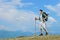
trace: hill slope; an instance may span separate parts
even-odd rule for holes
[[[35,36],[37,37],[31,36],[33,37],[25,37],[13,38],[8,38],[0,39],[1,40],[60,40],[60,36]]]

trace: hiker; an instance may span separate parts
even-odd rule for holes
[[[40,30],[41,34],[38,36],[42,36],[43,35],[42,31],[43,29],[46,33],[47,36],[48,34],[48,32],[46,28],[46,21],[48,21],[48,14],[45,13],[47,12],[42,12],[44,11],[40,9],[40,14],[39,18],[35,18],[35,20],[39,20],[40,22]]]

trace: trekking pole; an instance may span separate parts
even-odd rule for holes
[[[35,37],[36,35],[36,18],[35,20]]]

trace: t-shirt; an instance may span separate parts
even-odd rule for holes
[[[41,13],[40,18],[40,22],[43,22],[42,15]]]

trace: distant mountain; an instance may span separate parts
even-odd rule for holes
[[[18,31],[12,32],[14,31],[8,31],[0,30],[0,38],[13,38],[21,36],[31,36],[33,34],[30,32],[26,32]]]
[[[29,36],[33,36],[34,34],[35,33],[28,32],[16,31],[8,31],[0,30],[0,38],[11,38],[20,37]],[[59,35],[60,33],[60,32],[51,32],[53,33],[49,32],[50,35],[55,34]],[[41,33],[38,32],[35,34],[39,35]],[[45,32],[44,31],[44,33],[45,33]]]

